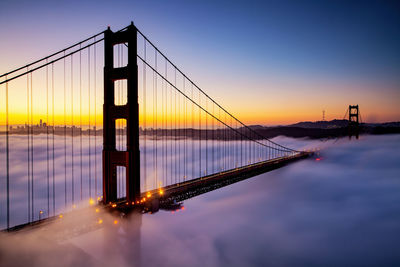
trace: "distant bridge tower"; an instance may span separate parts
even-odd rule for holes
[[[104,34],[104,50],[105,54],[104,63],[104,95],[103,120],[103,203],[109,203],[117,200],[117,166],[122,166],[126,168],[126,197],[127,201],[134,201],[140,197],[140,163],[139,140],[139,115],[138,92],[137,42],[137,29],[132,23],[126,30],[114,33],[108,28]],[[128,63],[126,67],[114,68],[114,45],[126,43],[128,47]],[[117,151],[116,146],[116,119],[125,119],[127,128],[126,133],[126,151]],[[127,103],[124,105],[115,105],[115,89],[114,82],[117,80],[127,80]]]
[[[353,136],[353,134],[356,138],[357,140],[359,137],[359,106],[357,105],[349,105],[348,113],[349,113],[348,127],[349,131],[349,137]]]

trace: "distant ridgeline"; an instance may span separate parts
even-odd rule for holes
[[[324,138],[333,138],[345,136],[349,134],[348,130],[349,120],[330,120],[332,121],[302,122],[286,126],[268,127],[262,127],[257,130],[266,137],[272,137],[282,135],[290,137],[307,137],[315,139]],[[389,122],[387,123],[377,123],[373,124],[369,123],[360,123],[359,128],[359,134],[389,134],[400,133],[400,122]]]
[[[255,125],[249,127],[257,131],[263,136],[267,138],[272,138],[278,136],[284,136],[298,138],[306,137],[314,139],[325,138],[334,138],[348,135],[348,120],[333,120],[329,121],[303,122],[285,126],[274,126],[270,127]],[[158,137],[164,136],[174,138],[184,138],[186,137],[197,140],[201,139],[218,140],[240,140],[240,136],[231,134],[227,135],[225,129],[195,129],[191,128],[169,129],[159,129],[148,128],[144,131],[141,127],[139,130],[141,136]],[[360,123],[360,134],[391,134],[400,133],[400,122],[390,122],[386,123]],[[81,134],[84,135],[95,135],[102,136],[103,130],[94,127],[90,129],[86,128],[82,128],[75,126],[54,126],[54,134],[57,135],[77,136]],[[31,126],[10,126],[9,134],[20,135],[26,135],[30,129],[32,134],[53,134],[53,126],[48,126],[44,123]],[[116,133],[121,135],[126,133],[126,129],[121,129]],[[1,135],[5,134],[5,131],[0,131]]]

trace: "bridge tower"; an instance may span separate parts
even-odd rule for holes
[[[349,137],[353,136],[354,135],[358,140],[359,136],[359,106],[357,105],[349,105],[348,113],[349,113],[348,127],[349,129]]]
[[[132,22],[125,31],[113,32],[108,28],[104,34],[104,94],[103,117],[103,203],[113,202],[117,200],[117,166],[123,166],[126,170],[126,197],[127,201],[136,201],[140,196],[140,162],[139,139],[139,115],[138,92],[137,42],[137,29]],[[127,128],[126,133],[126,151],[117,151],[116,146],[116,119],[125,119]],[[114,68],[114,45],[126,43],[128,47],[128,64],[124,67]],[[127,80],[127,103],[124,105],[115,105],[115,87],[114,82],[117,80]]]

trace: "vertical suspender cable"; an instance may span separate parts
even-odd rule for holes
[[[6,185],[7,205],[7,230],[9,229],[10,225],[10,204],[9,185],[9,116],[8,112],[9,108],[8,103],[8,82],[6,82]],[[7,76],[5,76],[6,81],[7,80]]]
[[[155,144],[155,167],[156,165],[155,174],[155,180],[156,178],[155,188],[159,187],[158,186],[158,148],[157,150],[158,142],[158,120],[157,111],[158,113],[157,106],[158,95],[157,92],[158,78],[157,73],[154,73],[155,85],[155,104],[154,102],[155,108],[155,121],[156,125],[155,127],[156,131]],[[155,67],[156,71],[158,71],[157,64],[157,52],[155,49]]]
[[[202,129],[201,124],[201,110],[199,105],[199,176],[201,179],[202,175],[201,162],[201,127]],[[199,90],[199,104],[200,106],[201,104],[201,93]]]
[[[164,186],[166,186],[169,184],[168,181],[169,166],[168,161],[168,137],[167,139],[168,133],[168,84],[169,83],[165,82],[165,109],[164,128],[164,135],[165,145],[164,143],[165,149],[165,161],[164,165],[165,171],[165,182]],[[165,75],[167,81],[168,74],[167,61],[165,58]]]
[[[185,134],[184,141],[184,181],[186,180],[187,176],[187,138],[187,109],[186,102],[185,98],[183,98],[184,104],[183,102],[184,114],[184,136]],[[185,89],[185,77],[183,77],[183,93],[186,94]]]
[[[205,142],[206,144],[206,164],[205,175],[209,174],[208,173],[208,115],[209,114],[205,113],[206,129],[205,128],[206,134],[206,138],[205,136],[206,140]],[[206,97],[206,109],[208,112],[208,100]]]
[[[155,124],[156,124],[155,128],[156,132],[155,143],[155,167],[156,165],[155,174],[155,180],[156,178],[155,188],[159,187],[158,186],[158,148],[157,150],[158,142],[158,132],[157,109],[157,103],[158,97],[157,92],[158,78],[157,73],[154,73],[155,85],[155,104],[154,102],[155,108]],[[155,50],[155,67],[156,71],[158,71],[157,64],[157,50]]]
[[[235,154],[234,137],[235,131],[234,133],[231,129],[230,132],[230,136],[229,140],[230,138],[231,153],[231,155],[233,151],[233,161],[231,160],[232,165],[232,169],[235,168],[236,157]],[[230,127],[233,128],[232,120],[232,116],[230,116]]]
[[[81,50],[79,52],[79,76],[80,82],[79,80],[80,95],[79,100],[80,98],[80,199],[82,202],[83,196],[83,164],[82,145],[82,59]],[[81,45],[80,44],[80,49],[81,49]]]
[[[54,65],[52,62],[52,169],[53,173],[52,178],[52,186],[53,206],[53,217],[55,214],[55,121],[54,116],[55,118],[54,109]]]
[[[73,91],[73,55],[71,55],[71,197],[72,205],[74,205],[74,114],[73,105],[74,101],[73,96],[74,98]]]
[[[144,37],[144,57],[145,61],[143,61],[143,111],[144,109],[143,116],[143,131],[144,135],[143,146],[144,168],[143,177],[144,175],[144,188],[146,192],[148,190],[147,185],[147,164],[146,143],[147,136],[146,119],[146,113],[147,109],[146,104],[146,66],[145,62],[147,59],[146,43],[146,39]]]
[[[29,73],[27,76],[27,130],[28,150],[28,221],[30,222],[31,217],[30,210],[31,212],[30,205],[31,204],[30,201],[31,197],[30,196],[31,191],[30,186],[31,188],[30,181],[30,137],[30,99],[29,80]],[[27,70],[28,72],[28,67]]]
[[[192,120],[192,136],[191,140],[192,146],[192,167],[191,165],[192,173],[192,177],[190,178],[194,179],[195,177],[194,170],[195,162],[194,155],[195,157],[194,146],[194,139],[195,141],[194,134],[194,105],[193,103],[191,104],[192,108],[191,114]],[[191,98],[194,99],[193,92],[193,83],[191,83]]]
[[[162,170],[161,177],[162,175],[161,180],[163,182],[165,178],[165,170],[164,159],[165,161],[164,154],[164,83],[165,85],[164,79],[161,79],[161,172]]]
[[[240,136],[240,166],[243,167],[243,127],[241,127],[240,132],[241,133]]]
[[[33,82],[32,71],[30,74],[30,79],[31,101],[31,121],[32,125],[31,130],[31,211],[32,221],[34,221],[34,187],[33,164],[33,151],[34,147],[33,142]]]
[[[64,79],[64,190],[65,204],[65,208],[67,208],[67,160],[66,162],[67,158],[66,135],[66,61],[65,56],[63,60],[64,67],[63,71]],[[65,55],[65,50],[64,52],[64,57]]]
[[[218,155],[219,163],[221,166],[218,166],[218,170],[222,171],[223,168],[221,167],[223,166],[222,163],[222,146],[221,144],[223,140],[222,139],[222,132],[220,126],[221,125],[219,122],[218,127],[219,132],[218,130],[219,139],[218,137],[219,142],[218,147]],[[220,112],[221,110],[219,107],[218,110],[218,118],[221,122],[221,116]]]
[[[168,112],[168,84],[169,83],[165,82],[165,100],[164,127],[164,147],[165,157],[164,155],[165,161],[164,165],[165,171],[165,182],[164,186],[168,185],[168,157],[168,149],[167,136],[168,120],[167,122],[168,116],[167,118]],[[167,79],[167,60],[165,60],[165,76]]]
[[[93,198],[92,197],[91,186],[91,141],[91,105],[90,93],[91,95],[90,88],[90,45],[88,48],[88,142],[89,158],[88,162],[89,168],[88,166],[89,176],[89,199]]]
[[[170,141],[171,161],[170,159],[170,184],[173,184],[173,178],[174,174],[173,169],[173,161],[172,161],[174,153],[173,150],[173,142],[174,144],[172,137],[173,139],[173,115],[172,117],[173,111],[173,104],[172,106],[173,100],[173,87],[172,89],[170,85],[168,85],[170,89],[169,92],[170,90],[170,130],[169,128],[170,133],[169,137]]]
[[[175,175],[174,183],[178,182],[176,180],[179,176],[178,167],[179,153],[177,153],[177,115],[178,117],[177,110],[177,93],[175,89],[174,91],[174,99],[175,115],[174,136],[174,143],[175,161],[175,166],[174,177]],[[174,85],[176,88],[176,69],[174,66],[174,74],[175,80]]]
[[[180,100],[181,96],[182,95],[178,94],[178,105],[177,103],[178,109],[178,115],[177,113],[178,119],[178,157],[178,182],[182,181],[181,180],[181,164],[182,158],[180,142],[181,128],[181,111]],[[176,70],[175,73],[175,87],[177,86],[176,81]]]
[[[46,66],[46,148],[47,168],[47,217],[49,217],[50,211],[50,174],[49,169],[50,171],[49,160],[49,102],[48,104],[49,98],[48,78],[48,66]],[[48,62],[47,58],[46,60],[46,64]]]
[[[211,173],[213,174],[215,171],[215,157],[214,153],[215,145],[215,130],[214,128],[215,120],[214,118],[210,118],[212,119],[212,168]],[[212,114],[215,115],[215,106],[213,102],[212,105]]]
[[[88,144],[89,158],[88,162],[89,168],[88,166],[89,176],[89,197],[90,201],[92,199],[91,184],[91,179],[92,181],[91,174],[91,103],[90,94],[91,96],[90,81],[90,69],[91,71],[90,64],[90,45],[88,48]]]
[[[96,66],[97,68],[96,61],[96,37],[94,37],[94,43],[95,41],[94,48],[94,64],[93,62],[94,68],[94,118],[95,116],[94,123],[94,143],[95,169],[95,198],[99,197],[98,196],[97,185],[97,96],[96,77]]]
[[[154,181],[154,186],[156,185],[156,181],[155,174],[156,170],[155,155],[155,140],[156,136],[155,131],[156,131],[155,126],[155,88],[155,78],[154,76],[155,74],[153,69],[152,74],[152,102],[153,106],[152,115],[152,134],[153,142],[152,140],[153,150],[152,154],[153,158],[153,179],[154,177],[153,183]]]

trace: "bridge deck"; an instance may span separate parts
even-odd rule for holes
[[[259,174],[279,168],[291,162],[304,158],[306,158],[313,154],[312,152],[300,152],[291,156],[277,158],[249,165],[218,173],[194,179],[145,192],[141,193],[141,199],[140,203],[135,203],[133,206],[137,206],[137,204],[144,206],[147,210],[156,211],[160,208],[167,208],[167,209],[178,202],[228,185],[254,176]],[[131,208],[133,203],[127,203],[125,199],[120,199],[117,203],[111,204],[114,208],[126,210]]]

